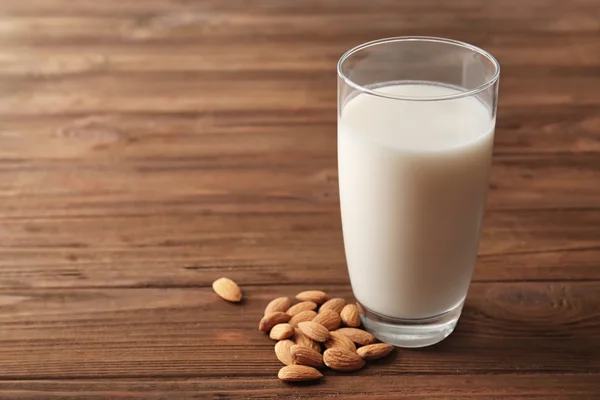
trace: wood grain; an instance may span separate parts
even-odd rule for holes
[[[273,285],[289,283],[302,283],[308,285],[348,281],[343,254],[340,219],[337,213],[269,211],[269,206],[263,204],[260,211],[235,214],[230,211],[217,213],[205,211],[170,214],[145,212],[140,215],[101,217],[63,217],[5,220],[2,225],[5,238],[2,247],[0,285],[5,288],[45,287],[49,288],[82,287],[209,287],[216,273],[225,270],[231,278],[252,284]],[[595,210],[581,210],[553,211],[488,212],[480,244],[480,255],[473,281],[564,280],[600,279],[600,270],[597,263],[600,252],[600,214]]]
[[[0,399],[366,399],[599,399],[600,393],[600,116],[600,4],[597,0],[457,1],[336,0],[276,1],[264,0],[4,0],[0,8]],[[461,321],[453,336],[433,348],[416,351],[403,350],[352,375],[328,372],[320,384],[295,387],[277,381],[273,342],[255,328],[269,299],[314,288],[351,298],[343,253],[336,172],[336,62],[346,49],[371,39],[403,35],[443,36],[474,43],[492,52],[502,65],[498,119],[488,203],[475,274]],[[211,292],[210,283],[224,274],[240,282],[247,298],[242,306],[223,303]]]
[[[171,377],[274,376],[280,366],[273,353],[274,342],[256,328],[265,306],[273,297],[295,294],[307,286],[276,286],[254,285],[240,280],[246,299],[242,306],[224,303],[209,287],[197,289],[88,289],[5,291],[0,299],[3,331],[0,357],[3,361],[2,378],[34,378],[150,377],[157,376]],[[443,374],[511,373],[515,371],[535,373],[559,373],[565,371],[584,373],[600,369],[600,347],[596,346],[600,327],[600,294],[595,283],[512,283],[474,283],[458,329],[449,340],[429,349],[415,351],[401,350],[392,358],[381,362],[385,367],[373,366],[359,372],[360,376],[393,376],[405,373],[418,374],[436,373]],[[348,285],[328,285],[321,287],[333,295],[352,298]],[[206,274],[214,279],[221,271]],[[470,363],[460,363],[465,357]]]
[[[38,398],[39,393],[43,393],[46,400],[58,400],[79,399],[82,393],[90,400],[109,399],[144,399],[161,400],[175,396],[182,399],[233,399],[242,400],[275,399],[340,398],[340,388],[345,388],[344,399],[358,400],[366,398],[389,399],[509,399],[542,399],[553,400],[594,399],[597,394],[595,382],[599,379],[598,374],[560,374],[551,379],[536,374],[506,374],[499,380],[497,375],[429,375],[385,376],[377,386],[372,386],[372,378],[365,376],[353,376],[350,380],[347,375],[329,373],[320,383],[313,385],[286,385],[266,377],[239,377],[235,380],[214,378],[168,378],[103,380],[55,380],[9,381],[0,382],[3,398],[9,400]]]

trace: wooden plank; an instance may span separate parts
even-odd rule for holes
[[[166,38],[189,38],[198,33],[209,34],[213,37],[239,35],[240,31],[256,30],[258,35],[251,40],[260,40],[261,36],[271,36],[283,42],[291,33],[304,37],[318,38],[315,28],[322,27],[321,37],[331,40],[354,37],[367,34],[385,37],[387,32],[395,31],[403,35],[407,31],[429,27],[444,30],[454,29],[466,32],[478,32],[486,29],[497,34],[516,32],[540,33],[557,32],[581,33],[594,32],[598,29],[597,20],[586,14],[584,10],[595,11],[595,6],[590,1],[579,4],[572,3],[567,7],[556,1],[523,8],[517,14],[511,6],[482,6],[481,1],[469,1],[444,7],[437,1],[429,1],[420,6],[408,5],[391,1],[379,2],[381,7],[367,7],[360,1],[336,1],[329,4],[313,1],[292,6],[288,3],[278,5],[266,0],[250,2],[234,1],[222,6],[218,1],[162,4],[153,7],[149,1],[132,9],[116,1],[111,7],[107,1],[100,7],[75,7],[70,3],[62,8],[54,7],[43,14],[44,5],[36,5],[38,12],[31,14],[31,5],[23,12],[15,5],[3,6],[4,13],[11,17],[3,23],[10,39],[34,39],[37,43],[66,42],[80,37],[90,42],[113,38],[119,40],[152,39],[160,41]],[[428,12],[428,20],[410,18],[420,11]],[[557,10],[563,9],[562,19],[556,22]],[[92,27],[92,31],[85,31],[84,26]],[[582,12],[568,12],[575,8]],[[38,32],[51,34],[39,36]],[[430,7],[435,7],[435,12],[431,12]],[[330,23],[334,16],[336,23]]]
[[[201,213],[158,214],[146,213],[131,216],[9,219],[2,223],[3,242],[0,257],[0,288],[42,287],[132,287],[207,286],[212,282],[210,273],[224,269],[235,279],[251,278],[252,284],[273,285],[282,282],[313,284],[348,281],[344,258],[339,213],[297,213],[271,212],[264,208],[262,212],[224,215],[207,212]],[[600,213],[596,211],[504,212],[487,212],[479,250],[479,259],[474,279],[478,281],[600,279],[600,269],[597,262],[600,249]]]
[[[302,151],[302,144],[294,149],[292,138],[282,154],[265,149],[268,143],[252,145],[257,153],[246,155],[217,155],[218,149],[213,150],[214,156],[160,162],[146,161],[127,163],[80,163],[77,169],[68,164],[49,164],[25,162],[0,163],[0,180],[1,218],[42,217],[176,213],[278,212],[323,212],[338,213],[339,205],[335,156],[316,155],[310,162],[302,161],[311,150]],[[596,184],[600,178],[600,157],[596,154],[589,155],[541,156],[535,158],[527,156],[498,156],[493,161],[487,210],[495,211],[504,210],[597,209],[599,205],[600,186]]]
[[[266,164],[271,160],[280,163],[298,163],[309,154],[312,161],[322,161],[334,166],[336,157],[336,113],[330,110],[274,110],[261,112],[204,112],[185,114],[102,114],[77,117],[54,116],[24,117],[8,115],[2,121],[0,157],[4,160],[32,160],[45,166],[44,161],[74,161],[84,163],[114,160],[125,161],[165,161],[194,159],[198,162],[208,157],[212,162],[218,157],[219,164],[210,164],[216,167],[227,161],[247,165],[252,162]],[[537,107],[506,108],[501,111],[495,137],[496,162],[508,155],[555,155],[600,153],[600,121],[596,107],[573,106],[569,107]],[[535,110],[536,118],[527,117]],[[565,163],[571,159],[562,157]],[[555,159],[558,165],[561,158]]]
[[[86,399],[145,399],[162,400],[172,398],[183,400],[200,399],[229,399],[233,400],[309,398],[329,399],[333,398],[356,399],[372,398],[381,399],[462,399],[467,398],[477,400],[506,399],[553,400],[594,399],[598,391],[598,374],[577,375],[565,374],[438,375],[423,375],[403,374],[388,376],[375,386],[368,376],[328,373],[320,383],[311,385],[288,385],[268,377],[242,377],[235,379],[201,379],[192,377],[181,379],[129,379],[26,381],[0,381],[0,394],[4,400],[30,399],[57,400],[77,399],[84,395]],[[378,364],[371,369],[378,369]]]
[[[111,44],[46,44],[42,47],[15,42],[0,50],[0,79],[15,81],[23,79],[33,80],[74,78],[107,74],[125,76],[133,74],[158,77],[169,74],[174,76],[197,73],[195,79],[201,78],[203,73],[217,72],[278,74],[294,72],[306,76],[321,74],[329,76],[335,71],[335,64],[344,50],[359,42],[338,43],[327,41],[309,41],[303,36],[297,40],[305,41],[301,52],[278,52],[273,57],[271,43],[256,43],[251,46],[237,46],[234,51],[225,51],[226,44],[209,42],[174,45],[157,43],[148,46],[123,43]],[[533,79],[553,75],[593,75],[600,63],[600,58],[596,50],[597,46],[594,35],[579,37],[576,43],[563,33],[557,33],[550,44],[546,34],[532,37],[528,43],[522,43],[522,32],[475,40],[479,45],[490,50],[502,60],[503,73],[509,77]],[[580,59],[577,63],[572,62],[574,58]]]
[[[244,249],[221,256],[208,254],[190,248],[140,252],[96,250],[92,252],[77,249],[61,251],[6,251],[1,267],[0,287],[4,289],[48,288],[116,288],[139,287],[143,288],[198,287],[209,285],[210,274],[220,271],[236,279],[243,279],[257,285],[286,285],[291,282],[310,286],[331,284],[337,282],[349,284],[345,263],[341,259],[341,250],[336,251],[334,255],[311,256],[305,249],[298,251],[291,250],[276,257],[267,257],[260,259],[244,254],[248,251]],[[596,248],[584,249],[561,250],[519,254],[479,256],[473,278],[473,282],[554,281],[565,281],[600,280],[600,269],[598,265],[600,249]]]
[[[147,0],[142,4],[135,0],[107,0],[102,3],[86,0],[74,3],[69,0],[54,0],[50,2],[43,0],[23,0],[1,3],[5,12],[17,15],[90,15],[94,16],[139,15],[142,10],[150,13],[167,12],[179,8],[191,7],[202,10],[239,11],[241,6],[250,5],[249,12],[254,8],[269,13],[296,14],[322,12],[334,15],[346,13],[369,12],[381,11],[358,0],[333,0],[326,2],[315,0],[308,0],[301,2],[272,2],[268,0],[234,0],[224,3],[217,0],[208,0],[201,3],[183,0]],[[417,3],[399,2],[392,0],[380,0],[376,3],[383,7],[411,12],[423,12],[428,13],[455,11],[470,12],[476,17],[482,18],[491,13],[501,15],[512,15],[529,19],[538,15],[558,15],[562,12],[586,11],[598,9],[595,0],[574,0],[567,4],[559,0],[534,0],[528,3],[528,7],[520,7],[515,13],[515,1],[489,3],[478,0],[459,0],[452,3],[446,3],[435,0],[424,0]]]
[[[159,376],[234,377],[273,377],[280,366],[273,353],[273,341],[256,329],[266,303],[275,296],[295,294],[307,286],[247,286],[244,279],[242,285],[247,300],[241,305],[232,305],[217,298],[210,288],[192,289],[91,289],[0,291],[1,310],[0,353],[2,379],[145,377]],[[567,371],[584,374],[600,373],[600,348],[596,345],[600,326],[600,294],[597,283],[558,282],[554,283],[476,283],[472,285],[461,322],[452,337],[430,350],[402,350],[387,361],[359,372],[358,376],[394,376],[405,373],[420,374],[435,372],[441,374],[514,373],[555,373]],[[323,287],[333,294],[349,298],[351,294],[347,284]],[[220,270],[207,273],[212,279],[225,273]]]
[[[184,112],[189,113],[201,110],[205,112],[247,110],[250,103],[253,111],[279,110],[290,111],[301,109],[326,109],[333,113],[336,105],[335,64],[331,64],[331,72],[312,75],[289,76],[284,74],[248,73],[231,74],[227,72],[190,76],[186,73],[156,77],[142,75],[136,80],[133,76],[113,75],[99,75],[66,78],[48,81],[13,81],[8,78],[3,85],[5,91],[0,103],[0,115],[30,115],[82,114],[132,112]],[[542,81],[517,77],[508,77],[502,81],[503,96],[500,101],[500,113],[503,107],[516,107],[537,104],[544,106],[571,106],[576,104],[588,107],[600,105],[600,101],[596,95],[600,82],[600,76],[563,75],[560,80],[552,79],[561,76],[559,72]],[[82,87],[93,87],[95,90],[82,90]],[[285,93],[285,100],[281,99],[281,93]]]

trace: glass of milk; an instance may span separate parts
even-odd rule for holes
[[[462,310],[476,260],[480,228],[484,212],[494,133],[500,65],[492,55],[477,47],[454,40],[425,37],[397,37],[365,43],[344,53],[338,64],[338,159],[340,198],[345,251],[353,292],[359,304],[363,323],[368,330],[381,340],[402,347],[423,347],[439,342],[454,330]]]

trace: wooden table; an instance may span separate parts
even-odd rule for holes
[[[0,214],[0,399],[376,399],[600,399],[600,3],[596,0],[453,0],[334,0],[272,1],[262,0],[3,0],[0,5]],[[272,341],[256,330],[264,305],[272,298],[318,287],[337,295],[351,297],[342,247],[336,169],[336,62],[345,49],[374,38],[413,34],[449,37],[474,43],[494,53],[502,65],[498,124],[489,199],[476,271],[461,322],[452,337],[431,349],[401,351],[354,374],[330,373],[317,385],[290,386],[278,381]],[[211,281],[225,274],[239,282],[247,298],[242,306],[220,301],[211,290]]]

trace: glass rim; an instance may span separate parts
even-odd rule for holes
[[[338,76],[349,86],[363,93],[379,97],[398,100],[411,101],[431,101],[450,100],[472,96],[487,89],[498,81],[500,73],[500,66],[496,58],[486,51],[474,45],[457,40],[437,37],[421,36],[400,36],[394,37],[384,38],[363,43],[356,46],[345,52],[338,61],[337,68]],[[378,45],[405,41],[434,42],[457,46],[468,49],[483,56],[491,62],[495,70],[493,76],[484,83],[472,89],[454,94],[440,96],[424,97],[417,97],[397,95],[385,93],[365,87],[353,81],[341,71],[344,63],[349,57],[358,52],[367,48]]]

